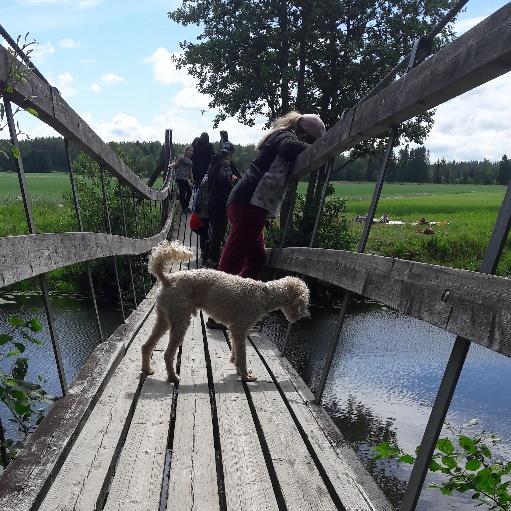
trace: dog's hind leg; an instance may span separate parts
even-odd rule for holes
[[[238,373],[243,381],[248,382],[258,380],[252,373],[250,369],[247,369],[246,358],[246,338],[249,330],[235,330],[231,330],[232,336],[232,351],[235,359],[234,362]]]
[[[190,317],[184,317],[181,321],[177,322],[173,321],[171,324],[169,338],[169,344],[165,352],[164,357],[169,382],[178,383],[179,381],[179,376],[175,373],[174,364],[174,358],[178,348],[182,343],[185,335],[190,323]]]
[[[151,355],[158,341],[161,337],[169,328],[167,321],[162,313],[156,308],[156,320],[148,339],[142,346],[142,373],[147,374],[153,374],[153,371],[150,366],[150,361]]]

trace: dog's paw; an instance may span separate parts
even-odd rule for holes
[[[180,377],[178,375],[174,374],[172,375],[168,375],[168,381],[175,384],[178,384],[180,380]]]
[[[247,382],[253,382],[257,380],[257,377],[253,375],[253,374],[250,369],[248,372],[241,376],[242,381]]]
[[[152,375],[154,374],[154,370],[150,368],[142,368],[141,372],[145,375]]]

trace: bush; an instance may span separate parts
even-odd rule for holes
[[[347,200],[333,195],[333,188],[329,188],[329,194],[326,198],[320,219],[316,239],[314,246],[327,249],[346,250],[353,250],[356,245],[356,236],[349,227],[347,219]],[[293,216],[293,228],[289,233],[286,246],[309,246],[314,226],[315,218],[304,215],[305,203],[303,196],[297,195]],[[267,231],[267,240],[270,247],[278,246],[284,229],[274,221]]]

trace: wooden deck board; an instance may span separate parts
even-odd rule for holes
[[[147,376],[144,382],[126,440],[117,465],[104,510],[109,511],[157,511],[159,507],[165,457],[173,393],[173,385],[167,381],[165,366],[162,356],[153,356],[154,375]]]
[[[140,347],[147,337],[154,322],[155,316],[154,311],[139,332],[115,372],[81,432],[41,506],[41,511],[74,510],[86,511],[94,509],[130,410],[134,396],[139,385],[140,371]]]
[[[254,332],[249,337],[263,357],[281,388],[287,400],[305,432],[320,462],[327,473],[338,495],[346,509],[391,511],[393,507],[368,473],[352,448],[348,446],[331,419],[323,408],[313,403],[314,395],[286,358],[281,356],[274,344],[263,334]]]
[[[215,391],[222,457],[227,509],[245,511],[270,511],[279,509],[277,503],[248,403],[245,396],[242,384],[236,372],[233,364],[229,361],[230,351],[223,333],[217,330],[208,330],[207,334],[208,350],[210,355]]]
[[[257,416],[264,434],[271,458],[288,510],[304,511],[331,510],[337,509],[314,462],[307,449],[273,381],[253,348],[249,345],[247,349],[247,364],[258,378],[256,382],[248,384],[253,402],[257,412]]]
[[[194,317],[185,338],[181,358],[180,382],[178,390],[172,457],[169,482],[167,510],[184,510],[211,511],[219,509],[216,467],[210,401],[201,322],[200,317]]]

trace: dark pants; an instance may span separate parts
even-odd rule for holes
[[[210,236],[209,219],[207,218],[202,218],[204,225],[197,233],[199,236],[199,241],[201,253],[201,259],[203,263],[208,259],[209,249]]]
[[[190,185],[188,181],[183,179],[178,179],[176,180],[179,190],[179,199],[183,210],[188,209],[191,196],[192,192]]]
[[[261,273],[265,260],[265,249],[263,231],[267,215],[266,210],[249,204],[233,203],[227,207],[227,214],[231,229],[220,260],[219,270],[232,274],[237,274],[243,277],[257,279]]]
[[[209,216],[210,231],[211,235],[209,242],[208,259],[216,263],[218,263],[220,259],[221,246],[224,240],[228,222],[225,210],[223,211],[215,212],[214,214]]]

